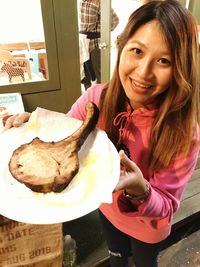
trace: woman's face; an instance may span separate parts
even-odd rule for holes
[[[119,64],[119,74],[122,85],[133,109],[136,109],[144,106],[150,103],[160,94],[168,88],[172,79],[172,70],[170,50],[163,36],[159,23],[155,20],[141,26],[132,36],[126,44],[122,51]]]

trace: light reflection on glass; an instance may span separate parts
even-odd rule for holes
[[[46,52],[45,40],[40,0],[19,0],[15,1],[11,0],[0,0],[1,12],[1,21],[4,22],[0,32],[0,85],[4,85],[17,83],[32,82],[46,80],[49,78],[47,57]]]

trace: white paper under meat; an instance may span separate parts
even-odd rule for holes
[[[97,129],[90,134],[79,152],[80,170],[66,189],[60,193],[36,193],[14,179],[10,173],[8,167],[8,163],[14,150],[22,144],[30,142],[36,136],[45,141],[58,141],[64,139],[75,131],[83,122],[72,118],[71,118],[62,113],[51,111],[41,108],[37,108],[31,115],[29,122],[18,128],[12,128],[0,134],[0,148],[1,152],[0,157],[0,214],[11,219],[27,223],[40,224],[45,224],[58,223],[72,220],[81,217],[98,208],[102,202],[110,203],[112,200],[112,192],[118,182],[120,171],[120,162],[118,154],[115,148],[104,131]]]

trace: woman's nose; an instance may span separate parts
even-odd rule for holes
[[[150,78],[153,76],[153,66],[152,62],[148,59],[144,58],[146,59],[142,59],[139,63],[137,69],[138,74],[141,78],[145,79]]]

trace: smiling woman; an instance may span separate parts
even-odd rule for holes
[[[113,194],[113,203],[100,205],[100,216],[108,246],[111,266],[116,267],[127,267],[128,259],[132,254],[136,266],[157,266],[157,256],[165,239],[170,233],[173,214],[179,207],[181,196],[190,177],[195,167],[199,151],[199,102],[197,80],[197,65],[198,39],[196,22],[191,13],[175,0],[167,0],[165,1],[153,1],[135,10],[131,15],[122,33],[118,36],[116,65],[110,82],[103,85],[96,85],[89,89],[72,107],[69,115],[80,119],[84,118],[84,103],[90,99],[96,102],[100,107],[100,120],[98,126],[106,132],[119,151],[121,162],[121,173],[119,181]]]

